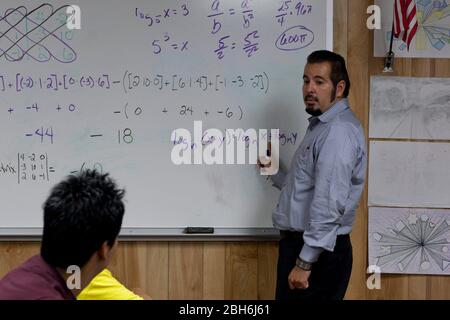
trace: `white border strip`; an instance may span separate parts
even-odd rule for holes
[[[326,49],[330,51],[333,51],[333,16],[334,18],[333,11],[333,0],[327,0],[326,7],[326,12],[327,10],[326,17]]]

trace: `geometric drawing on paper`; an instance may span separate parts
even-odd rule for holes
[[[369,236],[371,264],[375,264],[385,273],[443,274],[450,274],[450,211],[443,215],[441,210],[412,209],[396,208],[370,208],[371,222],[379,226],[372,226]],[[381,222],[386,218],[386,214],[392,216],[388,221]]]
[[[394,138],[417,139],[450,139],[450,78],[422,78],[400,77],[371,77],[370,110],[370,130],[369,135],[373,138]]]
[[[446,1],[416,0],[417,15],[419,28],[416,37],[416,50],[427,50],[431,48],[438,50],[441,50],[445,47],[450,45],[450,7]],[[406,45],[403,43],[399,49],[404,50],[406,49]]]
[[[436,142],[374,141],[370,141],[368,188],[368,202],[369,206],[412,208],[416,207],[425,208],[450,208],[450,143]]]
[[[28,9],[24,6],[19,6],[16,8],[9,8],[3,14],[0,10],[0,61],[4,57],[7,61],[16,62],[23,60],[26,58],[39,62],[47,62],[53,59],[65,63],[70,63],[76,60],[77,56],[75,52],[68,44],[73,37],[72,30],[62,32],[61,28],[66,26],[68,17],[65,12],[70,5],[64,5],[56,9],[52,4],[45,3],[37,7]]]
[[[405,41],[404,43],[401,38],[393,38],[393,45],[392,49],[397,57],[449,58],[450,56],[450,2],[447,0],[415,0],[417,12],[416,16],[418,25],[417,31],[408,51]],[[391,39],[394,2],[393,0],[375,0],[375,4],[381,8],[381,30],[375,30],[374,45],[374,52],[376,57],[384,56],[389,48]]]

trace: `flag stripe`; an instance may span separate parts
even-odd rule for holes
[[[397,38],[401,38],[407,45],[409,51],[410,44],[416,33],[418,28],[417,16],[416,5],[414,0],[394,0],[394,17],[393,21],[394,29],[394,36]]]

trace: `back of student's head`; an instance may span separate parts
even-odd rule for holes
[[[44,212],[44,226],[41,250],[41,255],[46,262],[55,267],[66,268],[71,265],[82,267],[86,264],[93,254],[101,248],[102,244],[106,242],[112,248],[120,230],[124,213],[124,205],[122,200],[125,190],[118,189],[114,181],[106,174],[101,174],[96,171],[87,170],[75,175],[71,175],[54,187],[43,206]]]

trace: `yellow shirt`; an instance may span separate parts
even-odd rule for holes
[[[105,269],[97,275],[89,284],[86,288],[83,289],[81,293],[77,296],[77,300],[143,300],[143,298],[137,295],[131,291],[121,284],[118,280],[114,278],[109,270]]]

